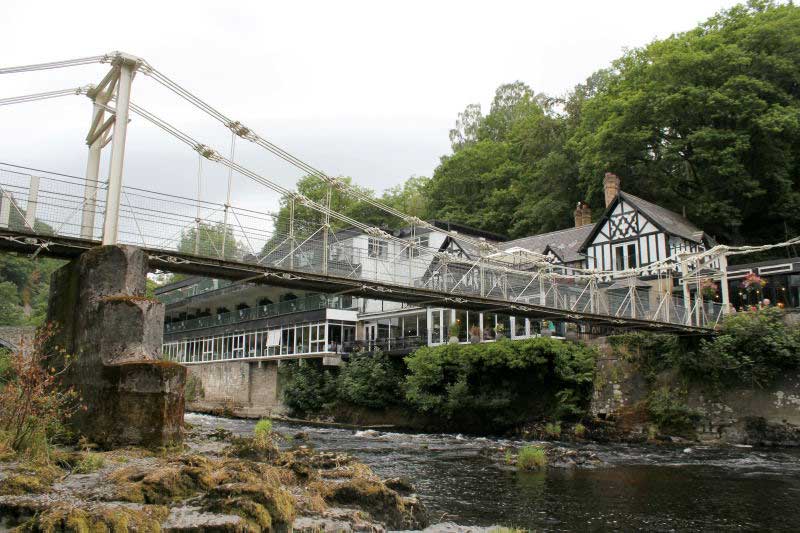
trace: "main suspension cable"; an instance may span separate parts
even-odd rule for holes
[[[106,55],[93,56],[60,61],[19,66],[0,68],[0,74],[7,74],[28,72],[70,67],[96,63],[100,63],[107,62],[111,59],[113,54],[104,54]]]
[[[0,99],[0,106],[44,100],[66,96],[86,94],[92,86],[88,85],[86,86],[73,88],[18,96],[4,98]]]

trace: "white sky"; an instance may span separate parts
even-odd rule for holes
[[[329,174],[352,176],[356,183],[381,191],[414,175],[431,175],[441,156],[449,151],[448,132],[460,111],[469,103],[480,102],[486,112],[497,85],[521,79],[538,92],[562,94],[629,48],[688,29],[720,9],[737,3],[731,0],[508,1],[400,2],[292,1],[92,2],[4,0],[0,3],[0,67],[96,55],[119,49],[143,58],[214,106]],[[81,175],[85,167],[85,137],[92,108],[84,96],[43,102],[0,107],[0,161]],[[196,186],[197,154],[135,116],[129,127],[125,174],[125,184],[193,195]],[[134,82],[132,100],[226,154],[229,149],[229,132],[140,74]],[[0,98],[99,82],[108,67],[94,66],[0,77]],[[302,174],[244,141],[238,142],[236,160],[288,186]],[[234,204],[273,209],[278,199],[241,176],[235,176]],[[206,192],[219,202],[224,199],[225,170],[207,168]]]

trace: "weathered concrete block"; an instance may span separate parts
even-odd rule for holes
[[[184,405],[183,392],[186,376],[185,368],[177,364],[160,360],[164,311],[162,304],[144,297],[147,269],[147,256],[142,250],[129,246],[103,246],[92,249],[53,274],[47,319],[57,323],[59,328],[53,342],[75,357],[64,377],[65,385],[76,387],[87,410],[78,413],[72,420],[75,429],[97,443],[107,447],[130,444],[149,445],[164,445],[181,440]]]

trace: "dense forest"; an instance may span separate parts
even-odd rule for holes
[[[579,200],[588,202],[597,218],[603,209],[602,178],[607,170],[621,176],[623,189],[681,213],[718,240],[730,244],[775,242],[800,233],[800,7],[764,0],[753,0],[717,14],[694,29],[630,50],[562,96],[544,95],[520,81],[499,85],[487,113],[479,104],[467,105],[450,132],[452,152],[442,156],[431,177],[413,177],[378,196],[385,203],[410,215],[466,224],[514,238],[571,226],[573,208]],[[47,278],[55,263],[0,256],[0,323],[41,321]],[[395,228],[404,224],[337,190],[333,190],[332,208],[363,222]],[[315,201],[324,200],[327,184],[310,175],[299,180],[297,190]],[[190,252],[195,244],[194,229],[186,229],[180,248]],[[283,232],[288,224],[289,208],[285,202],[278,213],[277,226]],[[311,220],[322,217],[303,206],[297,206],[298,219]],[[216,236],[205,239],[221,250],[221,228],[203,228]]]

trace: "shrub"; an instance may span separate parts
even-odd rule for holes
[[[608,341],[615,355],[627,361],[635,363],[642,375],[648,383],[654,383],[659,373],[674,367],[681,354],[692,348],[686,344],[694,342],[690,340],[684,340],[675,335],[665,334],[657,334],[646,332],[637,332],[618,335],[608,337]]]
[[[574,436],[578,438],[582,438],[586,435],[587,429],[581,422],[577,423],[573,426],[573,432]]]
[[[559,438],[561,435],[561,427],[560,422],[556,421],[552,423],[547,423],[544,430],[547,436],[551,438]]]
[[[409,372],[405,381],[406,398],[410,405],[420,411],[449,419],[463,419],[467,417],[479,424],[483,432],[507,428],[529,417],[533,408],[552,414],[578,415],[586,411],[591,394],[596,354],[595,350],[586,346],[547,338],[537,338],[521,341],[501,340],[495,343],[462,345],[458,344],[421,348],[406,358]]]
[[[527,471],[543,469],[547,464],[547,457],[544,449],[540,446],[525,446],[520,449],[517,460],[517,465],[518,469]]]
[[[321,412],[324,406],[336,400],[336,377],[328,370],[323,367],[322,362],[318,360],[308,359],[301,364],[297,361],[291,361],[283,362],[279,368],[279,375],[282,384],[283,398],[286,405],[293,413],[301,414],[316,413]]]
[[[700,415],[685,404],[685,391],[677,391],[665,386],[654,390],[650,393],[646,401],[647,412],[650,418],[654,422],[663,430],[683,434],[693,433],[694,426],[700,419]]]
[[[337,382],[337,398],[355,405],[379,409],[402,402],[402,384],[404,377],[404,367],[402,359],[393,359],[380,351],[372,355],[353,355],[349,362],[341,368]]]
[[[687,354],[681,361],[683,368],[692,378],[724,386],[742,385],[757,387],[768,387],[777,376],[788,370],[800,368],[800,328],[789,328],[784,321],[784,312],[777,308],[765,308],[765,309],[734,314],[726,317],[717,336],[711,340],[702,340],[698,352]]]
[[[0,392],[0,428],[6,446],[18,454],[24,454],[35,459],[49,459],[50,445],[54,439],[67,433],[65,422],[79,406],[77,393],[70,389],[62,389],[59,385],[60,377],[69,366],[70,358],[62,352],[48,345],[54,331],[49,326],[39,329],[27,356],[20,351],[10,356],[10,366],[7,373],[10,377]]]
[[[8,381],[13,377],[12,359],[12,355],[10,351],[0,347],[0,389]]]

